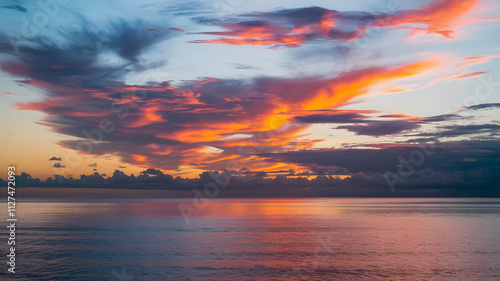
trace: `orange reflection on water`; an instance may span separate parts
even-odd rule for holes
[[[290,280],[403,280],[499,280],[500,272],[497,265],[500,260],[500,247],[498,243],[500,203],[499,199],[361,199],[357,198],[265,199],[211,199],[199,208],[200,214],[193,217],[187,225],[178,211],[179,202],[192,202],[192,198],[174,199],[116,202],[24,202],[19,205],[20,221],[23,227],[23,242],[19,244],[26,253],[23,259],[35,270],[49,274],[68,274],[66,270],[52,273],[59,268],[51,267],[52,260],[38,258],[41,253],[47,253],[63,262],[71,261],[60,268],[73,268],[80,274],[86,274],[89,268],[99,268],[104,261],[110,269],[125,265],[130,271],[137,268],[135,275],[150,280]],[[83,265],[72,260],[85,261]],[[68,281],[75,276],[65,276]]]

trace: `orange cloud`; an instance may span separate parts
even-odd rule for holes
[[[461,23],[457,20],[464,15],[480,2],[480,0],[437,0],[439,1],[434,1],[424,7],[417,9],[402,11],[393,16],[389,16],[386,21],[378,21],[379,26],[387,27],[390,26],[400,26],[406,24],[423,24],[427,25],[427,33],[439,34],[447,38],[452,38],[451,34],[455,31],[451,29]],[[421,30],[421,28],[415,27],[407,27],[408,29]]]
[[[500,55],[483,55],[485,56],[480,56],[468,57],[463,59],[464,62],[458,65],[457,68],[465,67],[478,64],[486,63],[490,61],[491,59],[500,57]]]
[[[410,121],[420,122],[421,121],[425,120],[425,118],[417,117],[404,114],[386,114],[379,117],[390,118],[401,118],[406,119]]]
[[[377,27],[393,27],[393,29],[409,29],[412,33],[423,32],[429,34],[439,34],[446,38],[451,38],[455,27],[484,20],[489,20],[493,18],[478,18],[474,20],[465,20],[461,18],[473,9],[481,0],[436,0],[421,8],[406,10],[402,9],[392,13],[381,13],[353,12],[347,13],[316,7],[281,10],[276,12],[247,14],[229,23],[221,23],[217,25],[225,31],[200,33],[207,35],[219,37],[215,39],[196,40],[191,43],[207,43],[237,45],[267,45],[273,48],[280,46],[295,47],[305,42],[320,38],[334,39],[340,41],[351,41],[360,38],[370,29]]]
[[[134,154],[133,156],[134,160],[138,161],[139,162],[143,162],[147,160],[147,157],[143,155],[136,155]]]
[[[110,154],[120,156],[124,162],[133,165],[175,170],[179,167],[200,167],[204,169],[221,168],[229,160],[238,161],[250,169],[276,169],[284,167],[285,163],[270,163],[255,158],[258,153],[273,151],[278,152],[312,148],[323,140],[308,140],[304,132],[312,126],[306,122],[297,122],[296,117],[322,113],[333,114],[331,110],[349,104],[352,100],[369,92],[372,87],[419,74],[440,64],[440,60],[430,59],[395,67],[374,67],[343,73],[334,78],[305,77],[298,79],[259,78],[247,83],[236,83],[231,80],[210,79],[187,83],[180,87],[173,87],[166,83],[144,86],[126,85],[114,82],[97,88],[81,87],[70,88],[37,81],[25,82],[45,89],[52,96],[39,102],[18,104],[18,109],[42,111],[48,114],[46,121],[54,131],[78,138],[84,138],[83,130],[89,132],[98,127],[101,118],[109,118],[113,123],[114,132],[102,134],[102,141],[94,142],[90,154]],[[69,140],[61,143],[63,147],[74,149],[78,146],[78,141]],[[347,110],[337,110],[335,114],[349,114]],[[357,114],[370,114],[376,111],[358,111]],[[206,147],[213,147],[218,151],[206,151]],[[239,133],[240,137],[230,137]]]
[[[487,72],[474,72],[472,73],[466,74],[459,76],[453,79],[455,79],[455,80],[459,79],[463,79],[477,77],[485,74]]]

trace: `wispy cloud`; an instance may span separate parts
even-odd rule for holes
[[[19,95],[11,92],[2,92],[1,94],[0,92],[0,96],[16,96]]]
[[[472,72],[474,73],[470,73],[458,76],[459,77],[452,78],[455,79],[463,79],[477,77],[485,74],[487,72]]]
[[[20,5],[5,5],[1,6],[2,8],[7,9],[16,10],[20,12],[27,13],[27,9],[24,7]]]
[[[500,103],[483,103],[485,104],[481,104],[469,106],[468,105],[467,109],[472,110],[492,109],[500,109]]]

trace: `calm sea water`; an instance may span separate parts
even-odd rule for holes
[[[179,213],[179,202],[191,200],[168,200],[61,202],[22,202],[18,204],[17,259],[15,279],[6,273],[6,263],[0,277],[6,280],[275,280],[500,280],[500,199],[215,199],[187,224]],[[3,246],[7,252],[6,239],[1,239]]]

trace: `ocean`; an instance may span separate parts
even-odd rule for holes
[[[211,199],[186,221],[179,210],[180,203],[191,204],[191,198],[181,199],[138,199],[67,201],[22,201],[17,205],[16,252],[16,274],[7,273],[6,255],[0,279],[5,280],[107,280],[112,281],[135,280],[462,280],[500,280],[500,199],[489,198],[431,199],[324,198],[294,199]],[[3,252],[7,254],[7,232],[3,232]],[[1,209],[7,209],[4,202]]]

